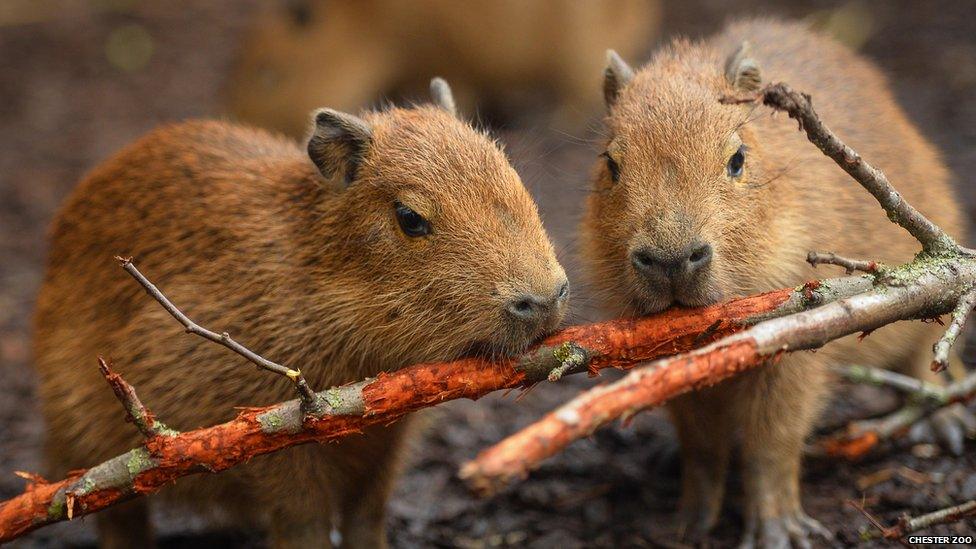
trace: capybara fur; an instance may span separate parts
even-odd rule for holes
[[[354,111],[393,96],[417,94],[425,85],[422,75],[443,74],[452,84],[462,109],[479,108],[479,113],[494,121],[511,121],[513,113],[555,107],[554,124],[569,130],[599,113],[599,100],[591,91],[598,84],[604,49],[612,47],[627,55],[644,55],[656,35],[661,8],[659,0],[606,0],[595,2],[572,0],[292,0],[269,3],[254,19],[226,92],[229,113],[244,121],[298,136],[305,128],[305,113],[321,104]]]
[[[896,102],[885,78],[871,62],[798,24],[765,20],[733,23],[718,35],[701,43],[678,39],[656,53],[646,65],[635,71],[611,51],[605,73],[604,97],[608,105],[606,153],[600,162],[582,229],[592,276],[618,313],[646,314],[674,306],[701,306],[723,299],[791,286],[833,274],[827,266],[815,270],[804,261],[809,251],[824,251],[897,264],[910,260],[921,247],[903,229],[889,222],[873,197],[810,143],[793,121],[757,104],[725,105],[718,98],[755,93],[764,82],[784,82],[813,96],[813,103],[825,123],[866,159],[884,171],[905,198],[955,237],[963,235],[962,216],[939,153],[916,129]],[[876,331],[861,342],[849,336],[815,353],[799,353],[715,387],[685,396],[670,406],[683,450],[683,491],[678,519],[683,529],[705,531],[715,523],[721,509],[730,454],[736,448],[743,464],[745,545],[804,546],[810,533],[826,533],[801,510],[800,465],[803,443],[825,402],[829,386],[829,365],[842,363],[880,366],[930,377],[931,348],[941,328],[917,322],[902,322]]]
[[[532,200],[496,142],[452,115],[448,87],[440,84],[438,97],[447,107],[390,108],[358,117],[326,109],[317,111],[307,146],[257,130],[221,122],[199,121],[171,125],[152,132],[94,170],[79,185],[54,220],[48,261],[35,319],[36,361],[48,433],[47,452],[53,475],[96,464],[140,444],[140,435],[123,421],[122,409],[96,367],[96,356],[106,355],[159,419],[176,429],[191,429],[229,420],[239,406],[267,405],[297,396],[288,379],[259,369],[223,347],[187,333],[115,263],[113,255],[129,256],[191,319],[218,332],[224,331],[257,353],[303,372],[312,387],[321,390],[420,362],[449,360],[470,353],[511,355],[555,328],[564,315],[569,286]],[[297,446],[219,474],[183,480],[160,495],[208,511],[216,518],[267,529],[273,546],[328,547],[335,518],[344,547],[385,547],[384,507],[411,422],[402,421],[330,444]],[[97,515],[103,546],[141,546],[152,542],[143,499]]]

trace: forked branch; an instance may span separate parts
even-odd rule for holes
[[[300,370],[289,368],[264,358],[231,338],[227,332],[217,333],[209,330],[195,323],[178,308],[150,281],[138,270],[132,262],[132,258],[116,257],[125,271],[131,275],[168,313],[184,326],[185,331],[226,347],[256,365],[260,368],[286,377],[294,383],[304,406],[308,413],[317,413],[321,411],[321,406],[316,397],[315,393],[308,384]]]
[[[553,336],[520,357],[497,362],[473,358],[444,363],[416,365],[372,379],[330,389],[315,395],[323,409],[316,415],[305,414],[298,400],[266,408],[243,410],[234,420],[210,427],[179,433],[165,433],[155,419],[142,431],[150,436],[144,445],[60,481],[50,483],[34,475],[23,474],[32,481],[22,494],[0,504],[0,544],[44,525],[96,512],[125,500],[151,493],[187,475],[221,471],[261,455],[299,444],[330,441],[361,432],[369,425],[386,425],[415,410],[459,398],[476,399],[494,391],[530,386],[545,379],[614,367],[627,368],[644,361],[692,349],[741,330],[761,320],[789,314],[861,292],[872,284],[862,276],[824,281],[817,290],[785,289],[696,310],[676,310],[641,319],[626,319],[569,328]],[[121,399],[137,420],[150,415],[126,382],[106,368],[110,384],[122,392]]]
[[[863,458],[882,443],[908,433],[912,427],[935,412],[957,404],[970,404],[976,397],[976,371],[963,378],[944,387],[924,382],[915,378],[880,369],[858,366],[841,369],[845,376],[851,381],[873,383],[890,386],[904,392],[910,398],[905,406],[882,417],[853,422],[842,432],[822,438],[810,449],[813,454],[856,460]]]
[[[103,357],[98,357],[99,369],[126,411],[126,420],[134,424],[146,438],[150,438],[161,435],[171,436],[179,434],[156,419],[155,415],[147,408],[143,404],[137,395],[135,389],[117,373],[113,371],[107,361]]]

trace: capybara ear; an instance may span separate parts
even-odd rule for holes
[[[346,186],[354,181],[359,167],[372,141],[372,131],[365,121],[353,115],[325,108],[314,112],[314,124],[307,148],[309,156],[321,173],[329,180],[339,176]]]
[[[613,49],[607,50],[607,65],[604,71],[604,83],[603,87],[605,103],[608,108],[613,106],[623,88],[627,86],[634,76],[634,71]]]
[[[453,95],[452,91],[447,81],[440,77],[434,77],[430,83],[430,93],[433,104],[447,111],[453,115],[457,116],[456,104]]]
[[[762,83],[762,78],[760,69],[757,61],[751,57],[750,45],[747,41],[743,41],[741,45],[727,59],[725,65],[725,74],[728,81],[734,88],[740,91],[747,92],[755,91],[759,89]]]

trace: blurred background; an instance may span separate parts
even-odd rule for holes
[[[571,276],[577,271],[574,234],[591,168],[599,151],[604,49],[612,47],[637,66],[656,45],[677,35],[705,37],[732,16],[767,15],[802,18],[880,63],[910,116],[943,151],[971,214],[976,204],[976,3],[967,0],[915,1],[603,0],[498,0],[494,1],[394,0],[0,0],[0,500],[18,493],[24,487],[14,470],[39,471],[43,429],[34,400],[29,338],[30,314],[45,254],[45,230],[58,205],[85,172],[129,142],[159,124],[194,117],[219,117],[248,122],[301,138],[309,110],[323,105],[347,110],[426,100],[426,84],[434,74],[449,79],[463,114],[498,136],[534,196]],[[495,547],[668,546],[668,520],[678,497],[673,435],[660,412],[640,415],[629,428],[610,428],[549,462],[527,482],[490,501],[474,500],[455,478],[458,464],[594,382],[578,379],[537,388],[516,403],[513,395],[449,404],[431,413],[438,427],[419,441],[390,508],[390,541],[394,547]],[[851,542],[864,520],[843,501],[863,496],[880,518],[893,520],[902,512],[919,513],[976,497],[976,457],[954,458],[905,450],[858,465],[811,462],[805,481],[807,511]],[[205,524],[176,510],[159,510],[163,546],[261,546],[260,533],[210,531]],[[93,546],[93,522],[85,519],[42,530],[17,543],[21,546]],[[823,422],[837,424],[853,408],[890,402],[892,394],[861,386],[844,391]],[[716,547],[731,546],[738,532],[734,498],[711,542]],[[575,322],[599,319],[578,276],[574,278]],[[925,184],[893,178],[896,185]],[[267,404],[229,401],[228,406]],[[882,474],[907,469],[918,474]]]

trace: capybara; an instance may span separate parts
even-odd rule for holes
[[[567,130],[599,113],[599,99],[590,92],[599,83],[598,72],[603,66],[603,51],[611,46],[626,55],[643,55],[655,37],[661,10],[660,0],[605,0],[598,2],[571,0],[293,0],[270,3],[255,17],[227,89],[228,112],[244,121],[298,136],[305,128],[305,113],[322,104],[353,111],[392,96],[415,93],[426,85],[417,75],[441,74],[451,81],[461,108],[479,107],[479,113],[494,121],[510,121],[515,112],[555,108],[555,124]]]
[[[388,109],[356,116],[328,109],[317,110],[305,151],[289,139],[229,123],[206,121],[178,123],[152,132],[94,170],[82,181],[54,220],[48,261],[35,319],[36,362],[48,431],[47,452],[53,475],[98,463],[141,443],[137,430],[122,423],[121,408],[95,366],[96,355],[107,355],[157,416],[175,429],[189,429],[229,420],[238,406],[267,405],[296,396],[290,381],[253,367],[223,347],[182,332],[172,318],[113,262],[114,255],[133,256],[138,265],[186,314],[204,326],[227,332],[257,353],[302,371],[313,388],[320,390],[424,361],[442,361],[473,353],[503,356],[516,353],[557,326],[565,312],[569,286],[532,200],[496,142],[454,116],[449,88],[441,80],[432,85],[438,105]],[[212,517],[267,529],[272,545],[282,547],[328,547],[335,518],[343,547],[385,547],[384,507],[411,422],[402,421],[330,444],[294,447],[221,474],[184,480],[160,495],[210,511]],[[144,499],[97,514],[102,546],[144,546],[152,540]]]
[[[719,97],[754,94],[764,82],[784,82],[811,95],[820,115],[840,138],[885,172],[909,201],[956,237],[963,235],[961,214],[940,155],[904,115],[881,72],[867,60],[798,24],[768,20],[735,22],[714,38],[698,42],[679,39],[659,51],[640,70],[632,70],[621,57],[609,52],[603,93],[608,107],[606,144],[582,229],[591,274],[618,313],[647,314],[673,306],[700,307],[722,299],[792,286],[825,275],[805,262],[808,251],[833,251],[846,256],[898,263],[910,260],[921,247],[904,230],[889,222],[875,200],[804,137],[795,124],[757,104],[725,105]],[[829,365],[843,363],[882,366],[929,377],[932,343],[938,338],[939,326],[905,322],[883,328],[861,342],[847,337],[815,353],[798,353],[718,386],[682,397],[670,406],[682,446],[683,488],[679,517],[682,527],[707,532],[720,513],[731,450],[740,451],[744,489],[745,546],[807,546],[810,533],[829,534],[801,510],[800,466],[803,444],[829,393]]]

